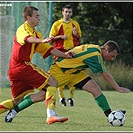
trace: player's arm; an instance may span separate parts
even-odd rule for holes
[[[75,26],[73,29],[73,34],[79,41],[80,37],[78,34],[77,29]]]
[[[32,36],[29,36],[31,37],[27,38],[26,42],[31,43],[44,43],[51,42],[53,39],[53,37],[48,37],[44,39],[37,38]]]
[[[79,24],[80,23],[76,22],[74,27],[73,30],[73,35],[78,39],[76,40],[80,40],[81,36],[82,32],[81,34],[81,29]]]
[[[55,56],[66,58],[72,58],[72,56],[76,55],[74,54],[76,53],[72,52],[71,51],[66,54],[60,51],[55,48],[53,50],[52,49],[50,53]]]
[[[115,90],[121,93],[126,93],[130,92],[130,90],[126,88],[122,87],[119,86],[114,79],[112,75],[108,72],[103,72],[102,74],[101,72],[102,77],[112,86]]]
[[[64,35],[60,35],[56,36],[50,36],[54,38],[52,41],[57,41],[55,40],[62,39],[64,40],[68,39],[68,36]]]
[[[68,39],[68,36],[64,35],[59,34],[61,35],[57,35],[58,33],[58,24],[57,26],[55,22],[52,26],[51,31],[50,29],[49,37],[53,37],[54,39],[51,41],[53,42],[57,40],[62,39],[64,40]]]

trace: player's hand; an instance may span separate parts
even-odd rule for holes
[[[52,43],[52,42],[54,39],[53,35],[52,37],[48,37],[43,40],[42,43]]]
[[[73,29],[73,34],[78,40],[80,38],[77,33],[77,30],[75,26]]]
[[[73,35],[76,36],[77,36],[77,30],[75,26],[73,29]]]
[[[128,89],[123,87],[119,87],[119,88],[118,92],[123,93],[127,93],[132,92]]]
[[[71,51],[70,50],[67,54],[68,57],[66,58],[72,58],[76,53]]]
[[[68,39],[68,36],[64,35],[61,35],[60,38],[66,40]]]

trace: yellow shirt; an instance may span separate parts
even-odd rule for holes
[[[70,22],[66,23],[68,22],[65,22],[61,19],[55,22],[54,23],[52,26],[49,36],[53,36],[64,35],[68,36],[68,39],[64,40],[65,39],[59,39],[54,42],[54,47],[60,50],[61,52],[63,49],[67,50],[72,49],[74,47],[79,45],[79,40],[81,36],[81,30],[79,25],[78,22],[73,20],[74,19],[70,19]],[[79,36],[79,38],[75,37],[72,33],[74,27],[76,27],[78,36]]]

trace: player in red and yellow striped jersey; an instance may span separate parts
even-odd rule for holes
[[[10,61],[9,69],[8,72],[11,85],[12,99],[7,100],[0,103],[0,114],[8,110],[10,110],[6,116],[5,117],[5,122],[12,122],[13,119],[17,113],[28,107],[34,103],[40,102],[45,100],[46,99],[47,114],[47,118],[46,122],[49,124],[56,122],[63,122],[69,119],[66,117],[60,117],[56,115],[55,108],[55,101],[53,101],[56,92],[57,82],[50,74],[36,66],[32,62],[33,55],[37,52],[41,54],[44,59],[50,55],[55,55],[61,57],[67,58],[71,58],[72,57],[72,53],[70,53],[66,54],[52,47],[48,42],[52,41],[53,37],[49,38],[43,39],[42,34],[35,29],[35,27],[39,24],[40,18],[39,13],[37,8],[32,6],[26,6],[23,11],[23,16],[25,20],[25,22],[18,28],[14,37],[11,56]],[[38,88],[39,92],[35,94],[31,94],[27,96],[26,95],[32,92],[34,92],[34,88]],[[47,90],[47,95],[46,93]]]
[[[108,41],[102,46],[91,44],[86,44],[78,46],[77,46],[70,51],[72,51],[75,53],[76,53],[73,58],[69,59],[58,58],[55,62],[51,67],[49,71],[52,76],[58,81],[58,86],[62,86],[67,84],[67,85],[82,89],[92,94],[95,100],[98,105],[102,110],[105,114],[107,116],[111,113],[111,109],[105,96],[102,92],[99,85],[84,71],[85,69],[90,68],[90,69],[94,74],[98,73],[102,74],[101,75],[112,87],[115,90],[121,93],[126,93],[130,92],[130,90],[126,88],[122,87],[119,86],[116,82],[113,77],[109,72],[106,67],[105,64],[106,61],[110,61],[114,60],[119,53],[119,48],[116,42],[109,40],[111,41]]]
[[[49,33],[50,38],[52,36],[54,37],[53,44],[54,42],[54,47],[59,50],[63,52],[66,52],[74,47],[79,45],[80,37],[81,39],[81,31],[79,23],[71,18],[73,13],[73,10],[71,6],[69,5],[65,5],[62,9],[62,13],[63,17],[60,19],[54,22],[51,28],[50,35]],[[70,106],[74,106],[74,93],[75,87],[69,87],[69,98],[66,100],[68,101]],[[62,105],[62,106],[66,106],[66,101],[64,93],[64,86],[58,88],[59,93],[60,101]],[[58,57],[54,57],[55,60]]]

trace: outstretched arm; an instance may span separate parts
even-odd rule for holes
[[[51,54],[59,57],[68,58],[73,58],[71,57],[75,55],[75,53],[70,51],[66,54],[60,51],[55,48],[51,51]]]
[[[112,86],[115,90],[121,93],[126,93],[130,92],[130,90],[126,88],[122,87],[119,86],[114,79],[112,75],[108,72],[103,72],[102,74],[101,72],[102,77]]]
[[[26,42],[31,43],[46,43],[50,42],[55,38],[53,37],[48,37],[44,39],[37,38],[32,36],[28,37],[30,38],[27,38]]]

